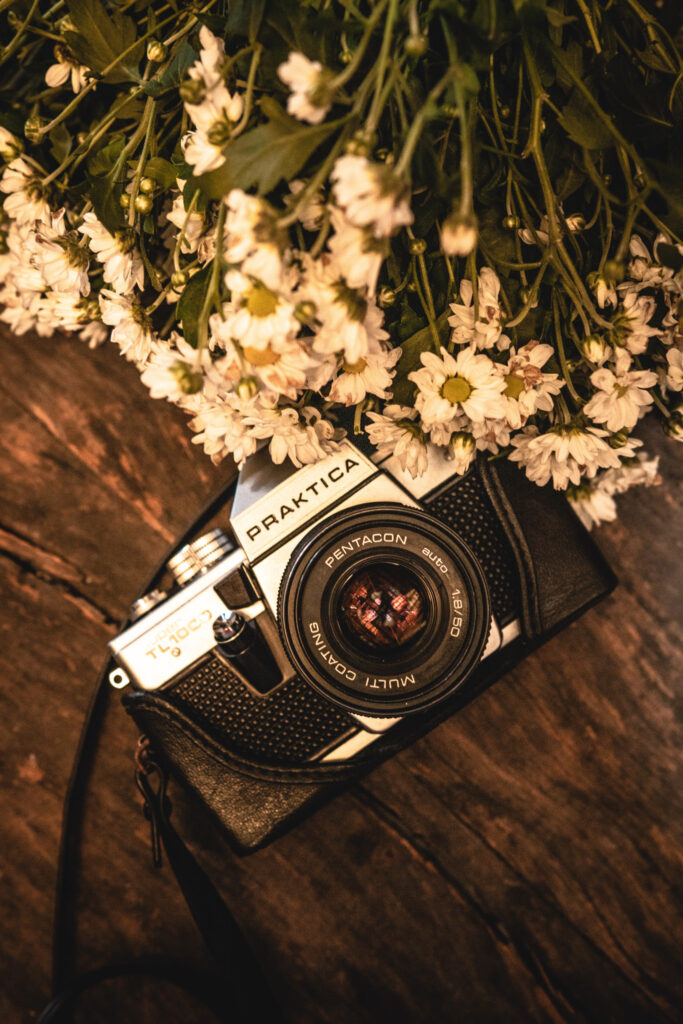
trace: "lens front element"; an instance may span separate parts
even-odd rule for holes
[[[358,644],[359,649],[382,649],[388,656],[415,639],[424,630],[427,620],[427,597],[417,575],[407,568],[396,565],[374,563],[354,573],[342,590],[337,610],[342,629],[350,642]]]
[[[283,577],[278,600],[278,616],[284,648],[295,669],[316,689],[345,709],[368,715],[390,717],[424,709],[460,687],[477,663],[485,646],[490,625],[490,604],[485,580],[477,559],[453,531],[421,509],[387,503],[364,505],[338,512],[310,531],[293,552]]]

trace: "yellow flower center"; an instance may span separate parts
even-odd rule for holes
[[[441,396],[454,405],[464,402],[468,398],[472,391],[472,387],[467,380],[459,376],[455,376],[447,379],[441,387]]]
[[[342,367],[343,372],[354,374],[363,372],[367,364],[366,360],[361,358],[358,361],[351,363],[344,361]]]
[[[246,345],[243,349],[243,353],[246,359],[254,366],[264,366],[271,365],[277,361],[279,357],[278,353],[274,352],[270,345],[264,349],[260,349]]]
[[[520,377],[514,374],[510,374],[505,377],[506,385],[503,393],[508,397],[515,399],[518,399],[524,388],[524,380]]]
[[[248,290],[245,294],[243,304],[248,310],[251,315],[258,318],[264,318],[273,314],[277,308],[278,302],[278,295],[259,282],[255,282]]]

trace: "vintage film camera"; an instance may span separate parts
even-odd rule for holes
[[[428,473],[414,481],[392,457],[378,464],[346,440],[332,456],[302,469],[272,465],[266,450],[251,456],[239,476],[230,513],[231,537],[218,527],[179,550],[167,565],[174,581],[171,591],[154,590],[131,609],[132,624],[109,644],[119,666],[110,677],[115,686],[133,685],[124,703],[173,768],[213,809],[238,844],[246,848],[265,842],[334,781],[371,762],[370,751],[392,752],[448,714],[472,692],[522,656],[522,649],[562,625],[613,586],[612,576],[562,499],[542,494],[511,465],[504,469],[516,477],[507,487],[483,460],[461,478],[439,448],[431,448]],[[557,595],[544,576],[567,573],[585,577],[566,597],[565,614],[557,614]],[[514,507],[520,485],[527,514],[535,516],[543,548],[523,537]],[[516,650],[512,660],[500,660],[505,649]]]

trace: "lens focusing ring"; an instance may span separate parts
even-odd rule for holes
[[[284,647],[297,670],[314,688],[345,709],[382,718],[423,710],[461,686],[479,660],[485,646],[490,624],[490,606],[487,583],[477,560],[458,535],[423,510],[383,502],[361,506],[335,514],[310,531],[293,552],[283,577],[278,600],[278,615]],[[425,621],[407,643],[384,647],[359,639],[340,613],[340,599],[356,579],[407,580],[412,576],[418,580]],[[406,595],[398,587],[398,605],[387,605],[394,590],[380,587],[371,597],[380,613],[404,606]]]

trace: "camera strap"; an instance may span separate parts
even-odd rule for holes
[[[101,671],[83,724],[65,797],[57,875],[53,935],[52,998],[38,1019],[38,1024],[53,1024],[70,1020],[79,995],[101,983],[117,977],[147,976],[161,979],[188,992],[217,1015],[218,1020],[239,1023],[259,1019],[284,1024],[285,1017],[274,999],[259,964],[230,909],[169,820],[171,808],[166,792],[166,775],[153,759],[153,753],[144,745],[138,750],[136,780],[145,802],[145,812],[151,824],[155,865],[160,866],[162,847],[199,930],[218,967],[218,973],[196,970],[178,960],[153,956],[116,962],[79,975],[76,970],[76,896],[86,792],[110,695],[108,676],[115,663],[109,658]],[[170,556],[217,513],[236,484],[232,481],[212,497],[200,514],[169,549],[141,592],[141,596],[156,585]]]

